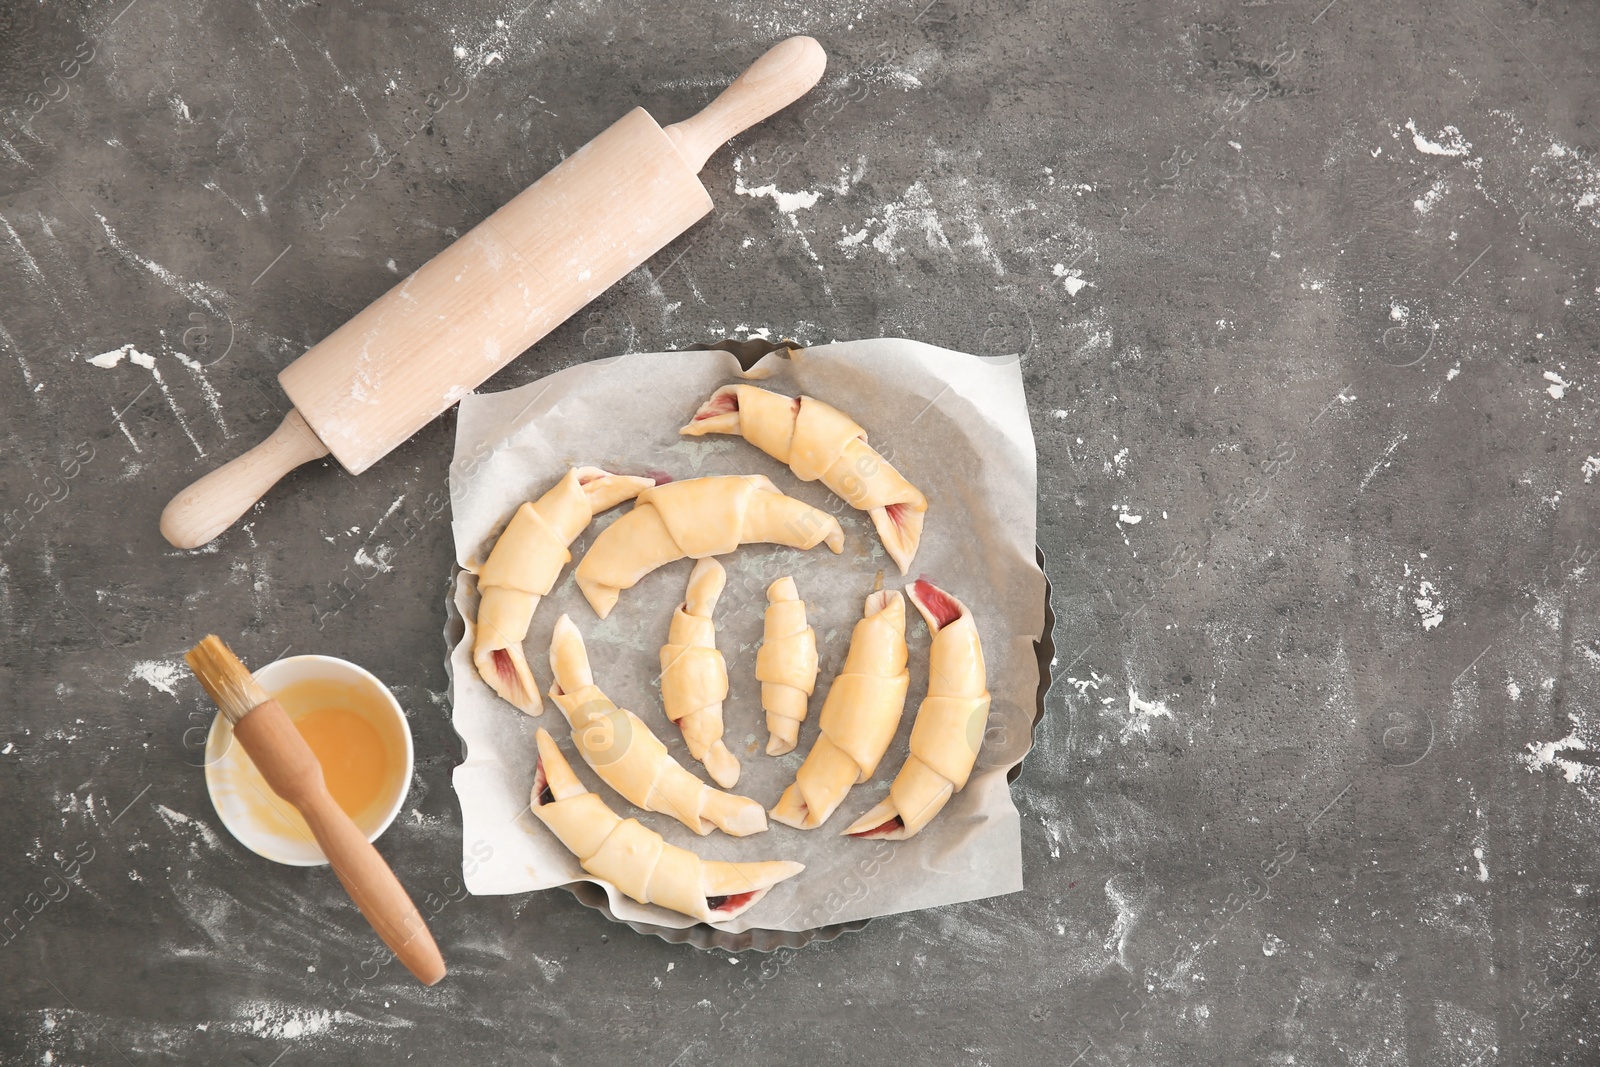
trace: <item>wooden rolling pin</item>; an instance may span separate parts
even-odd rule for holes
[[[707,214],[714,205],[696,175],[717,146],[803,96],[821,77],[827,57],[812,37],[793,37],[771,48],[698,115],[663,129],[643,108],[636,108],[284,369],[277,377],[295,407],[267,440],[181,491],[162,512],[161,532],[177,548],[196,548],[224,531],[290,469],[330,453],[352,474],[361,473]]]
[[[348,894],[391,951],[423,984],[432,986],[446,974],[445,965],[430,932],[402,885],[365,835],[329,793],[318,759],[279,703],[268,695],[234,653],[216,635],[208,635],[185,655],[190,668],[233,727],[233,733],[273,791],[299,811]]]

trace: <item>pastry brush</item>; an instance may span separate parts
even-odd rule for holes
[[[184,656],[197,679],[232,725],[235,736],[275,793],[298,809],[350,897],[390,950],[423,984],[432,986],[446,974],[444,962],[427,926],[390,867],[328,791],[319,761],[279,703],[271,698],[227,645],[215,635],[208,635]]]

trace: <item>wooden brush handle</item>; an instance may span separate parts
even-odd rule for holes
[[[710,154],[735,135],[763,120],[800,98],[818,83],[826,67],[826,54],[815,39],[804,35],[785,39],[769,50],[747,69],[707,107],[691,118],[668,127],[665,131],[692,170],[701,170]]]
[[[177,548],[196,548],[219,535],[265,494],[268,489],[296,466],[329,454],[329,450],[297,410],[291,409],[275,432],[258,445],[196,481],[170,501],[161,515],[160,532]]]
[[[425,985],[434,985],[447,971],[439,951],[423,919],[387,863],[328,792],[318,760],[280,705],[270,700],[249,712],[234,725],[234,733],[271,788],[300,811],[349,895],[390,950]]]

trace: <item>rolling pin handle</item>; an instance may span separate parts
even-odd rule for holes
[[[784,40],[769,50],[747,69],[709,105],[693,117],[665,129],[692,171],[699,172],[713,151],[737,134],[758,123],[797,100],[817,84],[825,69],[827,57],[819,43],[811,37],[797,36]]]
[[[278,428],[266,440],[190,485],[171,500],[161,514],[160,527],[163,536],[176,548],[193,549],[211,541],[239,518],[290,470],[304,463],[328,455],[330,451],[297,410],[292,408]]]

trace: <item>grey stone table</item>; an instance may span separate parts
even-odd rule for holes
[[[0,509],[0,799],[0,1061],[9,1064],[317,1063],[1527,1064],[1599,1062],[1596,828],[1600,828],[1600,608],[1595,593],[1600,194],[1593,7],[1542,3],[1204,2],[1197,5],[1013,2],[584,4],[580,3],[0,2]],[[1022,353],[1040,459],[1039,534],[1055,589],[1057,680],[1015,796],[1024,818],[1025,892],[875,923],[838,941],[771,958],[673,947],[610,923],[563,893],[459,900],[460,836],[440,631],[450,559],[445,478],[454,420],[444,417],[357,480],[323,463],[296,472],[239,528],[197,553],[170,550],[155,524],[171,492],[264,435],[283,412],[277,370],[636,103],[668,121],[691,114],[774,39],[805,31],[833,57],[820,90],[715,156],[704,175],[717,212],[487,384],[504,389],[581,360],[766,333],[806,342],[900,334],[980,354]],[[361,661],[394,685],[413,722],[419,762],[408,805],[382,844],[412,885],[445,903],[433,925],[454,973],[431,991],[373,960],[373,937],[327,873],[267,865],[226,835],[206,798],[195,739],[210,710],[178,656],[204,630],[226,633],[252,661],[313,649]]]

